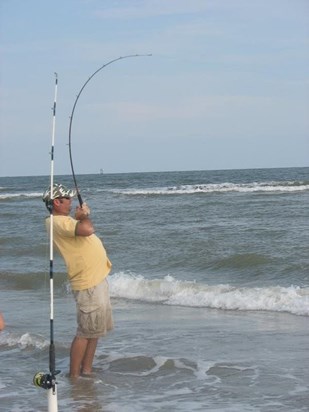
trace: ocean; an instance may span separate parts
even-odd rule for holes
[[[77,179],[83,200],[89,205],[96,232],[103,241],[113,265],[109,281],[115,325],[114,330],[99,342],[94,362],[94,375],[90,378],[83,377],[73,384],[68,377],[70,343],[76,331],[75,307],[61,257],[54,255],[54,335],[56,351],[58,402],[59,411],[149,412],[160,411],[292,412],[309,411],[309,168],[275,169],[80,175]],[[41,199],[42,193],[49,185],[49,176],[0,178],[1,232],[1,266],[0,309],[6,321],[6,329],[0,333],[0,411],[20,412],[47,411],[47,391],[32,385],[33,376],[39,371],[48,372],[50,339],[49,240],[45,231],[44,220],[48,213]],[[72,187],[72,176],[56,176],[54,181]]]

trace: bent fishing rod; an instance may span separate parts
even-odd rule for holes
[[[54,151],[55,137],[56,115],[57,87],[58,89],[58,76],[55,72],[55,87],[54,102],[52,110],[53,110],[52,131],[51,148],[50,183],[50,205],[49,209],[50,215],[50,237],[49,241],[50,245],[49,252],[50,253],[49,260],[50,290],[50,335],[49,358],[49,373],[40,372],[36,373],[33,379],[33,382],[35,386],[48,390],[48,412],[58,412],[57,391],[56,375],[61,371],[56,371],[55,360],[54,329],[54,297],[53,274],[53,220],[52,206],[53,202],[54,171]]]
[[[72,126],[75,109],[80,96],[87,85],[94,76],[103,69],[109,65],[117,61],[128,58],[139,57],[149,57],[153,55],[151,54],[134,54],[136,55],[131,55],[121,56],[117,58],[110,61],[103,65],[93,73],[83,85],[80,90],[75,100],[70,118],[69,129],[69,153],[72,175],[79,203],[81,207],[83,203],[81,195],[78,187],[76,178],[74,170],[72,155]]]

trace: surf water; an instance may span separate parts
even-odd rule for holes
[[[59,411],[147,412],[152,411],[287,411],[309,411],[309,226],[309,168],[86,175],[77,176],[83,198],[90,207],[97,234],[103,239],[114,267],[109,279],[115,322],[115,330],[100,341],[94,363],[94,376],[72,383],[68,377],[70,343],[75,332],[75,309],[62,260],[55,255],[54,270],[54,291],[56,366],[62,372],[57,376]],[[48,372],[49,330],[49,242],[43,222],[47,212],[41,199],[42,192],[49,184],[49,176],[0,178],[1,230],[1,269],[0,308],[8,325],[0,335],[0,411],[47,411],[47,392],[31,384],[34,374],[39,371]],[[72,186],[71,176],[60,176],[54,180]]]

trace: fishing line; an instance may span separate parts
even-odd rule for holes
[[[74,170],[72,155],[72,126],[74,114],[75,109],[80,96],[86,86],[95,75],[107,66],[117,61],[128,58],[139,57],[149,57],[153,55],[151,54],[134,54],[136,55],[131,55],[121,56],[108,62],[95,71],[82,86],[75,100],[70,118],[69,129],[69,152],[70,160],[72,175],[78,199],[80,205],[81,207],[83,203],[82,198],[80,192],[78,188],[77,182]]]

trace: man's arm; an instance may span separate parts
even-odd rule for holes
[[[75,219],[79,221],[78,222],[76,226],[75,233],[78,236],[88,236],[92,235],[95,231],[92,223],[89,217],[90,211],[90,210],[87,205],[83,204],[83,206],[81,207],[77,207],[75,213]]]

